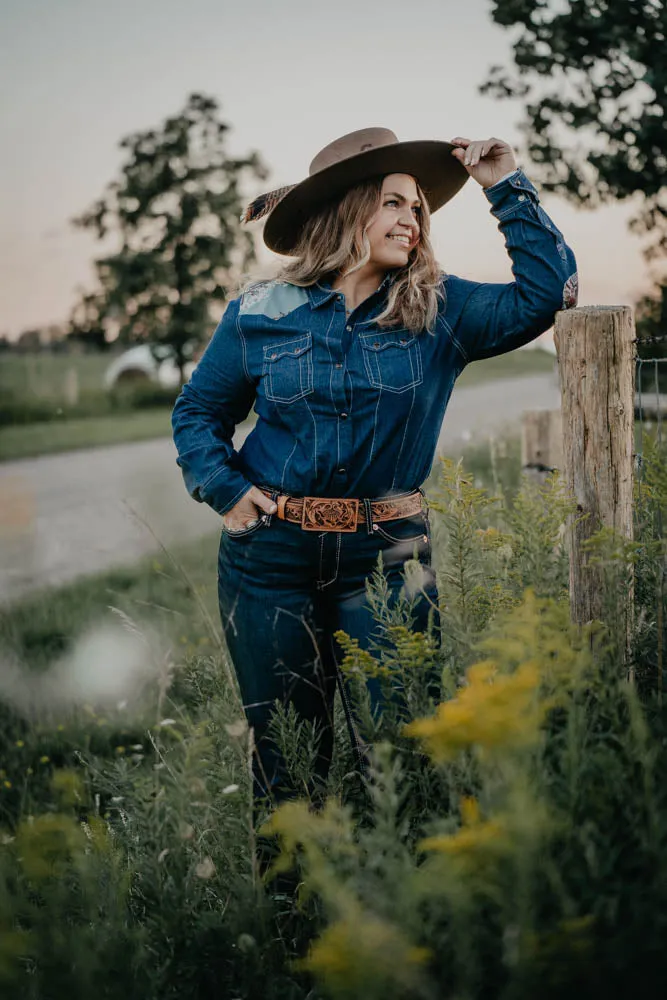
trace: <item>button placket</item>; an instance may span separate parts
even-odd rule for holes
[[[337,318],[333,325],[338,335],[333,337],[330,348],[333,362],[330,381],[333,414],[337,427],[336,437],[337,443],[335,473],[339,476],[345,475],[349,466],[352,445],[351,424],[349,418],[349,402],[346,396],[345,386],[346,374],[346,359],[350,344],[350,335],[351,325],[346,323],[345,317]]]

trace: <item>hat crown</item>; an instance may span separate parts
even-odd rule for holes
[[[389,129],[375,127],[355,131],[342,136],[326,146],[317,154],[310,164],[309,175],[311,176],[346,159],[372,149],[398,144],[399,140],[395,134]]]

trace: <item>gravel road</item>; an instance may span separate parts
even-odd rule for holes
[[[158,547],[157,538],[167,546],[215,530],[220,520],[207,506],[193,502],[186,493],[176,462],[172,439],[157,440],[86,450],[0,464],[0,603],[6,603],[39,586],[56,584],[132,561]],[[501,380],[454,391],[439,439],[439,450],[450,453],[468,439],[498,432],[516,422],[525,409],[555,409],[559,404],[559,391],[553,377],[543,376]],[[237,447],[248,430],[239,427]]]

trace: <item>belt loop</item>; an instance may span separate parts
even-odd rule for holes
[[[364,508],[367,532],[368,536],[373,534],[373,523],[372,502],[370,499],[364,498],[362,501]]]
[[[271,525],[272,519],[274,514],[265,513],[263,516],[263,519],[267,527]],[[277,498],[279,495],[278,491],[270,491],[270,498],[273,503],[277,505]]]

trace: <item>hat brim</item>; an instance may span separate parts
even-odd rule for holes
[[[396,173],[404,173],[415,177],[426,197],[431,215],[458,193],[470,176],[461,163],[452,154],[453,144],[437,140],[421,140],[391,144],[374,148],[347,158],[307,178],[292,189],[272,211],[266,222],[263,235],[265,244],[276,253],[289,255],[293,252],[304,224],[314,211],[330,200],[338,198],[352,186],[374,176]]]

